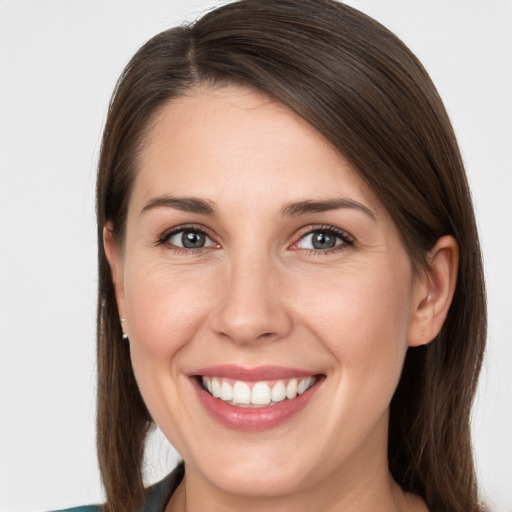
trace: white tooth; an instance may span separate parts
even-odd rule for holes
[[[288,399],[292,399],[296,397],[297,395],[297,379],[291,379],[286,388],[286,396]]]
[[[223,380],[221,387],[221,389],[220,398],[225,401],[231,401],[233,397],[233,393],[232,386],[225,380]]]
[[[233,402],[239,404],[250,404],[251,400],[251,391],[248,385],[240,381],[234,383],[232,394],[233,398]]]
[[[310,380],[309,378],[305,378],[301,380],[298,385],[297,392],[299,395],[303,393],[309,388],[310,384]]]
[[[204,387],[208,390],[211,395],[212,393],[212,391],[211,378],[204,376],[202,376],[202,382]]]
[[[219,381],[215,378],[213,378],[211,382],[212,391],[212,395],[216,398],[220,398],[221,394],[221,387]]]
[[[316,381],[316,378],[312,376],[311,375],[308,379],[307,389],[308,389],[313,386]]]
[[[257,405],[263,405],[270,404],[271,398],[271,391],[268,385],[264,382],[257,382],[253,387],[251,395],[251,403]]]
[[[274,402],[279,402],[285,399],[286,397],[286,388],[283,382],[279,381],[273,386],[271,394],[272,400]]]

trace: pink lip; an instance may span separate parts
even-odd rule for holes
[[[302,378],[315,375],[315,372],[286,367],[272,366],[263,366],[252,368],[243,367],[235,365],[218,365],[216,366],[211,366],[199,369],[193,372],[189,373],[189,376],[194,376],[223,377],[238,380],[242,380],[250,382],[295,378]]]
[[[198,375],[223,377],[248,381],[267,380],[273,380],[314,375],[314,373],[296,369],[273,367],[262,367],[250,369],[227,365],[210,367],[199,370],[190,376],[190,380],[201,404],[212,417],[220,423],[228,428],[245,431],[261,431],[277,427],[293,417],[303,409],[313,397],[323,381],[323,377],[319,377],[316,383],[307,391],[291,400],[286,399],[272,406],[256,408],[249,408],[237,407],[219,399],[215,398],[203,389],[199,381]]]

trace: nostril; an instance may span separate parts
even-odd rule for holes
[[[276,335],[278,333],[269,332],[267,332],[262,334],[258,337],[263,338],[268,338]]]

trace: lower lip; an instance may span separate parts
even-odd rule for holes
[[[293,399],[286,399],[272,406],[255,408],[239,407],[234,406],[220,399],[215,398],[202,388],[196,378],[191,378],[192,383],[195,390],[201,403],[213,418],[225,426],[232,429],[248,431],[261,431],[270,429],[279,426],[301,411],[309,402],[317,390],[323,379],[318,379],[314,385],[302,394]]]

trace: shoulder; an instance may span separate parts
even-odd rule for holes
[[[169,475],[159,482],[150,487],[147,491],[147,497],[140,512],[149,512],[164,511],[166,505],[182,480],[184,476],[184,465],[182,461]]]
[[[165,506],[183,478],[184,474],[184,464],[180,463],[169,475],[159,482],[148,488],[146,498],[142,506],[141,512],[154,512],[164,510]],[[89,505],[51,511],[48,512],[102,512],[102,507],[99,505]]]

